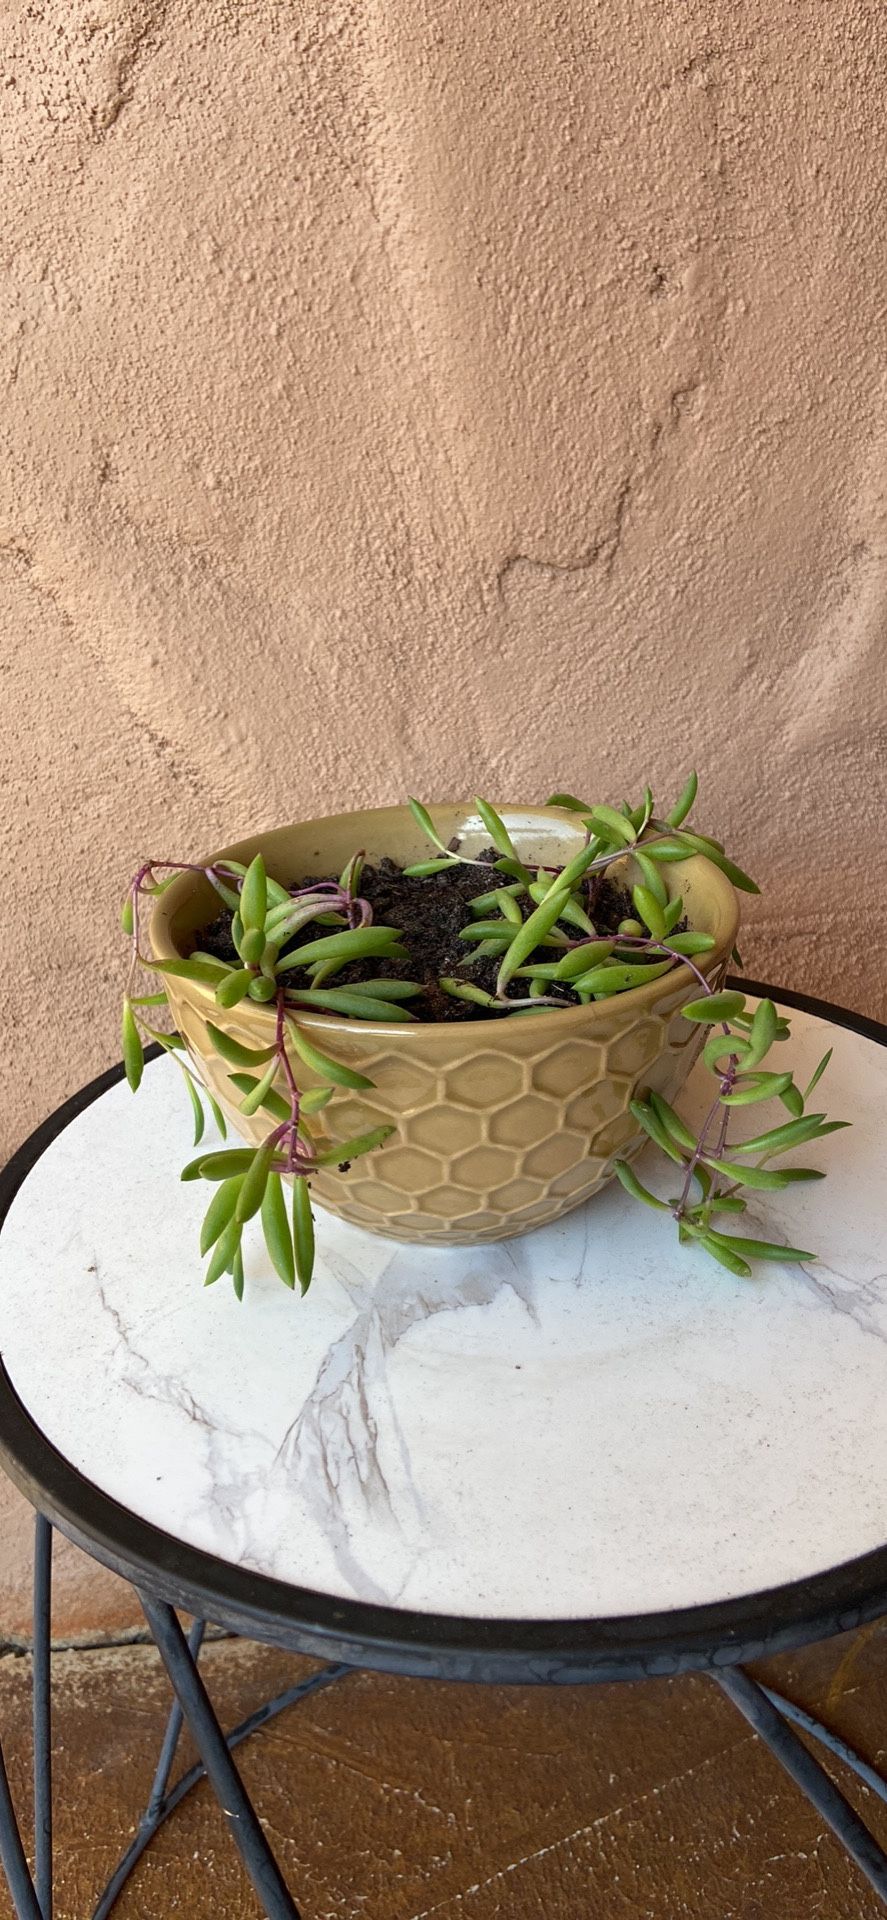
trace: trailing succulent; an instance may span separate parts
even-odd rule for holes
[[[712,988],[695,961],[715,944],[711,935],[685,928],[682,895],[669,895],[661,869],[703,853],[741,890],[757,892],[756,884],[728,858],[721,843],[685,827],[698,787],[693,773],[674,807],[660,819],[649,786],[638,806],[592,805],[560,792],[546,803],[581,816],[585,844],[563,867],[528,867],[521,859],[500,816],[485,800],[476,801],[495,858],[476,859],[443,842],[426,807],[411,799],[413,816],[434,847],[433,856],[404,869],[404,877],[422,879],[466,863],[496,875],[497,885],[471,899],[469,923],[461,931],[467,962],[496,958],[493,992],[458,974],[438,981],[445,994],[483,1009],[482,1017],[522,1018],[559,1006],[609,999],[685,964],[697,976],[701,994],[681,1009],[684,1019],[713,1029],[701,1053],[717,1084],[712,1103],[697,1133],[653,1090],[630,1104],[638,1125],[677,1169],[678,1193],[666,1201],[649,1191],[626,1161],[616,1161],[615,1171],[628,1194],[677,1220],[680,1241],[695,1243],[733,1273],[747,1276],[755,1259],[813,1258],[801,1250],[723,1230],[722,1220],[745,1212],[746,1194],[822,1177],[816,1169],[768,1164],[791,1148],[817,1141],[844,1124],[806,1108],[830,1057],[827,1053],[803,1092],[789,1073],[766,1066],[772,1047],[789,1037],[789,1023],[766,998],[750,1013],[742,992]],[[197,1077],[181,1036],[149,1025],[145,1010],[166,1004],[166,993],[134,994],[138,967],[204,982],[224,1010],[246,999],[275,1006],[274,1039],[262,1049],[244,1046],[212,1022],[207,1027],[245,1116],[266,1112],[271,1129],[259,1148],[210,1148],[188,1163],[181,1178],[214,1184],[199,1239],[209,1285],[227,1272],[243,1297],[243,1227],[259,1213],[269,1256],[285,1284],[307,1290],[314,1266],[314,1229],[308,1181],[320,1166],[348,1164],[382,1145],[395,1129],[386,1125],[333,1145],[317,1141],[310,1123],[339,1087],[366,1091],[373,1082],[322,1052],[297,1023],[299,1009],[375,1021],[405,1022],[422,985],[387,974],[330,984],[355,962],[385,965],[410,961],[398,929],[374,923],[371,904],[360,892],[365,856],[358,851],[338,878],[287,889],[267,874],[260,854],[248,868],[228,859],[211,864],[148,862],[130,884],[121,920],[132,946],[122,1029],[125,1072],[134,1091],[142,1078],[145,1039],[173,1053],[183,1074],[194,1114],[194,1145],[205,1134],[204,1098],[224,1140],[225,1116]],[[186,870],[205,876],[230,913],[235,962],[198,949],[186,958],[155,961],[140,950],[140,908]],[[609,869],[628,855],[640,877],[631,889],[632,911],[604,936],[595,925],[595,907]],[[790,1117],[748,1139],[729,1139],[734,1109],[778,1100]],[[295,1081],[293,1058],[310,1068],[322,1085],[303,1093]],[[293,1182],[289,1210],[282,1178]]]

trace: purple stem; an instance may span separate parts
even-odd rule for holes
[[[285,1076],[291,1105],[290,1118],[282,1130],[289,1135],[286,1171],[295,1173],[299,1159],[298,1133],[300,1114],[300,1091],[295,1080],[286,1047],[285,1036],[286,1003],[285,993],[280,991],[277,998],[276,1037],[277,1054]]]

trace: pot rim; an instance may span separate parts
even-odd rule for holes
[[[494,1033],[502,1023],[476,1019],[447,1022],[370,1021],[294,1007],[291,1012],[298,1022],[319,1034],[347,1033],[409,1045],[413,1036],[420,1036],[423,1045],[453,1043],[455,1036],[487,1036],[492,1047]],[[610,1018],[614,1000],[629,1013],[639,1014],[659,1000],[664,989],[682,991],[696,979],[692,970],[684,961],[668,974],[615,996],[585,1005],[539,1009],[533,1027],[544,1036],[555,1021],[565,1036]],[[701,957],[708,970],[729,958],[735,942],[740,916],[737,893],[724,873],[703,855],[694,855],[681,865],[681,872],[705,874],[706,889],[714,905],[714,947]],[[321,833],[324,827],[352,816],[364,820],[408,816],[409,808],[401,805],[341,812],[258,831],[199,859],[201,868],[230,857],[245,863],[265,844],[296,829]],[[182,873],[155,902],[147,929],[152,957],[161,960],[184,957],[170,930],[173,917],[204,882],[202,873]],[[509,815],[575,824],[576,815],[561,809],[513,804],[496,806],[507,826]],[[235,1009],[273,1030],[276,1016],[273,1005],[247,1000]],[[211,1008],[217,1007],[214,988],[208,983],[189,981],[187,987]],[[457,811],[471,817],[472,802],[430,802],[430,811]]]

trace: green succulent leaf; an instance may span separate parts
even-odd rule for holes
[[[546,898],[550,898],[557,894],[565,893],[567,898],[597,858],[596,843],[593,841],[579,850],[563,870],[550,881],[547,890]]]
[[[269,1094],[272,1092],[279,1065],[276,1055],[268,1064],[261,1078],[253,1082],[239,1104],[239,1111],[246,1116],[251,1116],[261,1107],[266,1104]],[[285,1102],[283,1102],[284,1112],[280,1118],[287,1117],[289,1110]],[[252,1076],[242,1076],[247,1079]]]
[[[683,1156],[650,1104],[640,1099],[633,1099],[630,1103],[629,1110],[638,1123],[659,1148],[673,1161],[680,1165],[684,1165]]]
[[[230,1271],[240,1251],[242,1224],[233,1216],[229,1223],[216,1242],[205,1275],[205,1285],[209,1286],[215,1283],[225,1272]]]
[[[451,977],[440,977],[438,984],[450,997],[487,1008],[496,1007],[496,997],[470,982]]]
[[[664,910],[667,933],[670,935],[682,917],[683,913],[683,895],[677,895],[669,901]],[[689,936],[678,936],[684,938]]]
[[[230,1035],[210,1022],[207,1022],[207,1031],[214,1048],[226,1062],[239,1066],[250,1066],[263,1064],[275,1054],[276,1048],[274,1044],[261,1049],[254,1049],[239,1042]]]
[[[427,877],[446,870],[460,864],[455,857],[448,855],[439,858],[415,863],[402,869],[404,876],[409,878],[418,877]]]
[[[274,1155],[274,1148],[268,1141],[254,1151],[251,1163],[245,1172],[235,1211],[235,1219],[242,1224],[251,1218],[261,1206]]]
[[[358,894],[362,877],[365,861],[365,854],[363,850],[358,850],[348,861],[339,878],[339,884],[343,891],[354,897]]]
[[[665,915],[662,905],[652,889],[642,884],[632,887],[632,898],[636,911],[640,918],[654,938],[663,940],[667,931]]]
[[[290,1043],[305,1065],[330,1084],[360,1090],[370,1089],[374,1084],[371,1079],[322,1052],[300,1029],[292,1019],[287,1019],[286,1030]]]
[[[657,979],[672,968],[673,962],[669,957],[662,961],[645,964],[623,963],[612,961],[592,969],[571,982],[577,991],[606,995],[623,992]]]
[[[207,869],[207,877],[214,890],[230,910],[239,916],[239,892],[229,886],[215,869]]]
[[[410,798],[408,802],[409,808],[414,818],[422,831],[443,854],[448,855],[448,850],[438,834],[428,810],[416,798]]]
[[[818,1064],[813,1075],[804,1092],[803,1097],[804,1101],[808,1100],[828,1066],[832,1057],[833,1049],[829,1048]]]
[[[264,976],[252,977],[249,984],[248,991],[249,997],[259,1003],[268,1003],[276,998],[277,989],[275,980]]]
[[[717,1070],[720,1062],[735,1059],[741,1066],[748,1044],[747,1040],[730,1032],[728,1035],[718,1034],[712,1035],[703,1048],[702,1058],[705,1065],[713,1070]]]
[[[502,856],[493,863],[493,870],[508,877],[518,880],[524,888],[529,887],[531,876],[528,870],[518,859]]]
[[[183,1068],[183,1076],[187,1087],[194,1120],[194,1126],[193,1145],[198,1145],[203,1137],[205,1129],[205,1114],[201,1099],[191,1074]]]
[[[721,1236],[713,1230],[700,1228],[685,1218],[681,1223],[684,1232],[697,1241],[719,1264],[739,1277],[748,1278],[751,1274],[751,1269],[747,1261],[734,1251],[730,1243],[730,1236]]]
[[[221,1150],[202,1154],[187,1164],[180,1177],[183,1182],[201,1178],[212,1181],[221,1181],[233,1175],[246,1173],[254,1158],[255,1149],[242,1148]]]
[[[271,1172],[268,1176],[261,1205],[261,1221],[265,1242],[274,1268],[287,1287],[294,1288],[296,1276],[293,1242],[281,1178],[277,1172]]]
[[[721,1094],[721,1103],[728,1107],[737,1107],[749,1105],[783,1095],[792,1084],[792,1077],[790,1073],[755,1073],[746,1082],[744,1074],[732,1093]]]
[[[256,1107],[260,1106],[271,1116],[279,1121],[289,1120],[291,1111],[289,1101],[272,1087],[267,1089],[261,1100],[256,1103]],[[259,1080],[253,1075],[245,1073],[233,1073],[229,1077],[234,1088],[243,1095],[252,1096],[260,1084]]]
[[[633,857],[640,872],[644,883],[663,911],[667,910],[668,902],[668,893],[661,874],[655,862],[649,859],[638,845],[634,850]]]
[[[245,930],[263,930],[268,907],[266,872],[263,857],[259,852],[250,864],[244,877],[240,895],[240,914]]]
[[[346,930],[306,942],[289,952],[279,960],[277,968],[278,975],[295,967],[303,967],[309,962],[338,958],[349,962],[375,956],[403,953],[396,945],[401,937],[399,930],[383,926],[370,926]]]
[[[794,1247],[752,1238],[731,1235],[718,1238],[726,1238],[730,1249],[749,1260],[763,1259],[788,1262],[813,1260],[816,1256],[810,1252]]]
[[[300,1099],[300,1110],[302,1114],[311,1114],[322,1110],[328,1105],[333,1096],[334,1089],[330,1087],[311,1089],[301,1094]]]
[[[775,1042],[779,1028],[779,1016],[772,1000],[764,998],[755,1009],[748,1038],[750,1051],[746,1054],[745,1062],[746,1068],[753,1068],[759,1065]]]
[[[225,975],[217,984],[215,995],[217,1003],[227,1009],[231,1009],[241,1001],[247,994],[254,977],[248,969],[241,969]]]
[[[735,990],[725,989],[687,1003],[681,1010],[683,1017],[688,1020],[708,1024],[731,1020],[742,1011],[745,1005],[745,996]]]
[[[517,861],[519,857],[508,832],[500,816],[490,803],[476,796],[475,803],[486,830],[494,846],[500,855]]]
[[[232,969],[226,963],[207,957],[191,957],[182,959],[154,961],[151,964],[153,971],[203,984],[216,985],[232,973]]]
[[[123,1002],[121,1030],[122,1050],[126,1079],[132,1091],[137,1091],[142,1079],[144,1064],[144,1050],[130,999],[126,997]]]
[[[133,896],[129,892],[121,909],[120,922],[122,930],[127,936],[132,936],[134,932],[135,922]]]
[[[576,898],[572,896],[567,901],[559,918],[566,924],[591,937],[596,933],[593,923]],[[545,878],[532,883],[527,890],[530,898],[536,904],[542,904],[552,891]],[[509,918],[515,919],[514,908]]]
[[[508,943],[514,938],[514,927],[510,920],[506,923],[501,920],[476,920],[460,930],[458,938],[468,944],[492,938]]]
[[[173,1053],[181,1053],[187,1051],[186,1043],[179,1032],[174,1030],[167,1032],[156,1029],[142,1022],[141,1029],[143,1034],[166,1051]]]
[[[510,943],[508,937],[484,939],[477,945],[472,953],[466,955],[462,965],[474,964],[486,957],[499,957]]]
[[[293,1180],[292,1203],[292,1236],[296,1270],[302,1295],[308,1291],[313,1275],[315,1252],[314,1226],[309,1187],[306,1178],[297,1175]]]
[[[501,962],[497,980],[497,997],[502,998],[506,986],[518,968],[527,961],[542,939],[548,934],[558,918],[569,896],[565,890],[558,890],[533,911],[519,929],[514,929],[514,936]]]
[[[523,916],[515,898],[508,889],[498,889],[495,897],[497,906],[504,919],[517,926],[522,924]]]
[[[549,977],[557,978],[563,981],[571,981],[588,972],[594,967],[599,965],[611,955],[615,943],[611,940],[592,940],[570,949],[554,966],[553,972]]]
[[[365,1133],[323,1150],[316,1155],[318,1165],[338,1165],[344,1162],[349,1162],[363,1155],[378,1150],[396,1129],[391,1124],[380,1126]]]
[[[668,836],[657,838],[651,838],[644,841],[643,850],[648,859],[658,864],[680,863],[692,857],[693,849]]]
[[[700,932],[689,931],[679,934],[667,934],[668,944],[673,951],[682,956],[691,956],[710,951],[715,945],[714,936]]]
[[[744,1165],[740,1162],[732,1162],[706,1154],[706,1165],[711,1169],[721,1173],[741,1186],[763,1191],[778,1191],[795,1182],[824,1178],[819,1170],[802,1168],[774,1169]]]
[[[786,1151],[791,1148],[825,1136],[848,1126],[848,1122],[828,1121],[824,1114],[812,1114],[786,1122],[761,1134],[750,1140],[733,1144],[732,1151],[736,1153],[769,1153]]]
[[[698,780],[696,772],[692,771],[689,776],[686,784],[675,804],[666,816],[666,823],[673,828],[678,828],[690,812],[696,800],[698,789]]]
[[[738,890],[757,895],[761,890],[754,880],[726,856],[719,843],[703,836],[682,831],[680,838],[695,853],[701,854],[718,867]]]
[[[525,890],[519,881],[514,881],[510,886],[497,888],[476,897],[469,903],[469,911],[475,918],[483,918],[496,907],[500,897],[503,893],[507,893],[513,901]]]
[[[203,1220],[200,1238],[200,1256],[206,1255],[233,1218],[243,1176],[234,1176],[224,1181],[219,1185],[210,1202]]]
[[[649,1100],[655,1114],[670,1137],[677,1145],[687,1149],[692,1153],[697,1145],[696,1137],[679,1115],[666,1099],[656,1092],[651,1090]]]
[[[614,1163],[614,1171],[621,1184],[629,1194],[649,1207],[667,1213],[669,1209],[665,1203],[655,1197],[640,1181],[629,1163],[619,1160]]]
[[[244,964],[251,967],[260,965],[266,950],[266,939],[263,929],[251,928],[245,931],[241,945],[240,951]]]
[[[595,834],[611,842],[616,841],[626,846],[633,845],[637,837],[637,831],[628,818],[608,805],[598,805],[590,809],[586,824]]]
[[[568,793],[556,793],[549,796],[544,804],[549,807],[576,812],[583,815],[590,813],[592,809],[589,804]]]
[[[390,978],[372,978],[362,981],[353,983],[351,990],[378,1000],[405,1001],[420,996],[424,990],[418,983]]]
[[[405,1007],[388,999],[379,999],[352,988],[313,989],[291,988],[288,995],[292,1002],[311,1010],[336,1013],[343,1017],[382,1022],[412,1022],[415,1018]]]

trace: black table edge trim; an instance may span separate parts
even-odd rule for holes
[[[21,1492],[67,1536],[105,1566],[178,1607],[254,1638],[320,1657],[417,1676],[518,1684],[561,1684],[634,1678],[716,1668],[783,1650],[857,1626],[887,1610],[887,1545],[811,1577],[738,1598],[659,1613],[570,1620],[470,1619],[383,1607],[303,1589],[243,1568],[181,1542],[122,1507],[79,1473],[47,1439],[21,1403],[0,1358],[0,1461]],[[69,1122],[122,1077],[122,1066],[114,1066],[76,1093],[30,1135],[0,1174],[0,1226],[20,1185],[41,1155]],[[812,997],[733,977],[730,984],[840,1025],[887,1048],[887,1026]]]

